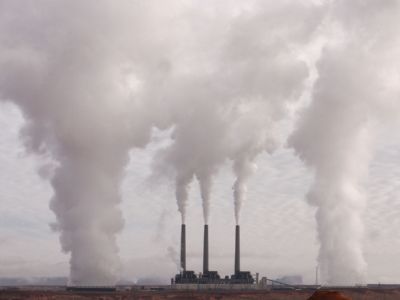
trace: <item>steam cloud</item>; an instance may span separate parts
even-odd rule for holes
[[[199,181],[203,206],[204,221],[208,224],[210,208],[210,195],[214,177],[220,166],[228,160],[232,160],[234,172],[237,178],[233,187],[234,191],[235,219],[239,222],[240,209],[245,198],[247,181],[256,168],[255,161],[257,155],[266,150],[272,152],[281,141],[277,137],[277,124],[288,117],[288,104],[297,100],[301,95],[308,72],[306,63],[299,58],[299,54],[308,43],[318,23],[319,13],[315,7],[302,3],[265,4],[261,2],[255,2],[249,10],[242,10],[239,18],[232,18],[223,10],[217,10],[219,21],[205,19],[204,24],[212,23],[212,26],[204,26],[203,32],[197,34],[203,38],[190,53],[190,61],[198,61],[200,65],[192,64],[183,70],[185,74],[179,74],[180,70],[174,68],[165,82],[169,87],[164,97],[171,103],[179,103],[168,108],[174,117],[172,138],[174,143],[157,155],[161,165],[172,170],[176,178],[176,196],[183,223],[185,223],[189,185],[196,176]],[[288,12],[293,16],[289,21],[279,16]],[[214,51],[207,51],[204,45],[215,45]],[[302,19],[312,17],[313,22],[304,23]],[[173,78],[179,78],[178,84]]]
[[[26,120],[22,135],[28,150],[41,155],[49,154],[54,161],[54,173],[51,178],[54,195],[49,206],[58,218],[53,227],[60,232],[60,240],[63,252],[70,253],[70,284],[112,284],[116,282],[119,268],[118,248],[116,244],[116,235],[123,227],[122,215],[118,205],[120,201],[119,186],[128,157],[128,152],[133,145],[139,145],[146,142],[149,133],[135,118],[135,102],[131,100],[130,90],[124,84],[126,77],[121,66],[127,59],[126,54],[114,49],[109,45],[117,45],[117,49],[122,50],[126,47],[115,35],[121,24],[114,21],[115,16],[123,11],[123,7],[109,7],[104,0],[93,5],[89,2],[75,3],[67,1],[1,1],[0,25],[0,82],[1,100],[12,101],[19,106]]]
[[[286,140],[281,136],[282,128],[291,118],[290,110],[307,91],[312,59],[316,45],[325,44],[316,67],[318,76],[312,91],[312,101],[300,114],[299,122],[289,141],[302,160],[315,171],[315,180],[308,195],[309,202],[317,207],[318,236],[321,244],[319,258],[325,280],[330,283],[363,282],[367,265],[362,253],[363,230],[362,213],[365,202],[362,186],[366,176],[370,157],[369,144],[373,140],[374,122],[388,116],[397,109],[399,68],[392,62],[399,49],[396,23],[399,18],[399,6],[396,1],[353,0],[317,1],[202,1],[187,3],[168,1],[93,1],[1,0],[0,5],[0,100],[16,102],[27,122],[21,134],[29,151],[51,157],[54,162],[54,173],[51,177],[54,195],[50,205],[56,215],[62,250],[71,254],[71,284],[112,284],[117,280],[119,263],[116,235],[123,227],[122,214],[118,207],[120,200],[119,187],[130,149],[147,145],[153,127],[171,132],[172,143],[155,156],[157,167],[174,177],[177,204],[184,224],[190,185],[195,178],[199,182],[205,223],[209,223],[213,179],[222,165],[231,161],[235,179],[233,190],[235,221],[239,224],[241,207],[245,201],[248,181],[255,171],[257,155],[265,151],[271,153]],[[171,247],[168,255],[175,257]]]
[[[313,101],[311,105],[301,117],[298,128],[292,136],[290,142],[300,156],[315,172],[315,180],[308,194],[308,201],[317,207],[316,215],[318,235],[320,241],[319,264],[321,268],[324,281],[330,284],[364,283],[366,276],[366,262],[363,255],[363,247],[364,228],[362,220],[362,214],[366,198],[363,191],[363,185],[366,181],[371,153],[371,144],[378,118],[389,118],[391,109],[395,108],[394,104],[398,99],[398,85],[390,86],[388,83],[398,76],[398,65],[392,65],[393,52],[397,47],[398,40],[392,26],[384,30],[385,25],[399,19],[399,5],[394,1],[379,2],[375,1],[334,1],[331,6],[331,13],[328,17],[331,22],[331,32],[335,32],[330,41],[325,47],[317,64],[318,77],[313,92]]]

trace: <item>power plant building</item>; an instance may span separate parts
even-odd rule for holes
[[[186,228],[185,224],[182,224],[181,229],[181,255],[180,260],[181,269],[180,273],[175,276],[174,283],[177,284],[254,284],[255,280],[249,271],[240,271],[240,226],[236,224],[235,233],[235,246],[234,269],[234,274],[230,276],[226,276],[222,279],[217,271],[209,271],[209,257],[208,224],[204,225],[203,255],[203,272],[197,276],[195,272],[186,270]]]

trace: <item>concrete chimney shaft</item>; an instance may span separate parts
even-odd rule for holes
[[[204,232],[203,255],[203,274],[206,274],[209,270],[209,263],[208,238],[208,224],[204,225]]]
[[[238,274],[240,271],[240,226],[238,225],[236,225],[235,246],[235,274]]]
[[[182,224],[181,229],[181,255],[180,259],[181,265],[181,271],[186,271],[186,241],[185,224]]]

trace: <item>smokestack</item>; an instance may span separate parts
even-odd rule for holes
[[[235,246],[235,274],[238,274],[240,271],[240,226],[238,225],[236,225],[236,229]]]
[[[204,240],[203,257],[203,274],[206,274],[209,270],[209,264],[208,247],[208,226],[206,223],[204,226]]]
[[[182,224],[181,229],[181,271],[186,271],[186,239],[185,228],[185,224]]]

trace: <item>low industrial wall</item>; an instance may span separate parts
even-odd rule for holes
[[[171,286],[171,289],[176,290],[243,290],[258,290],[263,289],[263,290],[267,289],[265,287],[261,288],[260,286],[253,284],[175,284]]]

